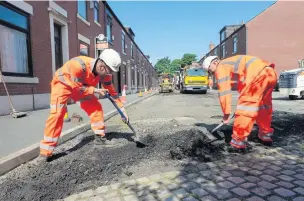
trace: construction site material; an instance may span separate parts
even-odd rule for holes
[[[20,118],[26,116],[27,114],[26,112],[16,111],[14,107],[9,93],[5,82],[4,77],[2,74],[1,69],[0,72],[1,80],[4,86],[5,90],[6,91],[10,106],[11,106],[12,112],[9,114],[14,118]]]
[[[127,122],[125,120],[125,122],[133,132],[135,137],[133,139],[137,146],[138,147],[142,148],[147,146],[147,145],[140,141],[138,136],[137,136],[136,132],[132,126],[131,126],[130,122],[129,118]],[[126,120],[126,118],[124,114],[118,106],[112,97],[107,93],[106,92],[106,97],[111,101],[121,116],[122,118]]]

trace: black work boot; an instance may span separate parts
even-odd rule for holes
[[[232,146],[234,145],[228,144],[226,148],[226,150],[230,153],[241,153],[245,154],[251,151],[252,149],[253,148],[249,145],[245,148],[239,148]]]
[[[39,155],[39,157],[37,159],[37,163],[40,164],[50,162],[52,156]]]
[[[96,135],[95,134],[94,145],[98,146],[111,147],[115,146],[115,143],[109,140],[107,140],[106,136]]]

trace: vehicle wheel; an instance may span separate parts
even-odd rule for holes
[[[180,86],[180,93],[184,93],[183,86]]]
[[[296,100],[298,97],[299,96],[293,95],[289,95],[289,99],[292,100]]]
[[[207,90],[203,91],[202,90],[202,94],[206,94],[207,92]]]

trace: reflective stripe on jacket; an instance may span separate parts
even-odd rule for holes
[[[264,67],[269,66],[274,67],[274,64],[260,59],[256,57],[247,55],[235,55],[237,56],[230,57],[221,61],[218,66],[215,73],[219,93],[219,97],[222,110],[224,114],[231,114],[231,101],[232,97],[231,90],[231,86],[237,86],[238,91],[241,92],[243,88],[251,82],[261,71]]]

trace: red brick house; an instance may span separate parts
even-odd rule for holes
[[[65,62],[71,58],[80,55],[87,55],[91,57],[95,57],[101,53],[105,48],[112,48],[119,52],[122,58],[123,64],[120,71],[114,74],[114,83],[117,89],[120,93],[124,84],[128,86],[127,93],[135,93],[142,89],[156,86],[157,75],[148,57],[144,54],[135,41],[135,35],[132,29],[123,25],[107,3],[103,1],[51,1],[0,1],[0,68],[2,71],[15,107],[19,110],[30,110],[44,108],[48,107],[49,103],[50,87],[50,82],[55,71]],[[9,114],[10,110],[7,97],[1,79],[0,84],[0,115],[4,115]],[[106,41],[102,43],[96,39],[100,33],[106,36]]]
[[[304,59],[303,49],[304,51],[304,38],[302,33],[304,32],[304,21],[300,18],[304,9],[304,2],[300,1],[277,1],[255,17],[246,23],[243,23],[239,25],[226,25],[220,32],[220,45],[215,46],[211,43],[209,47],[209,52],[199,60],[201,64],[206,57],[206,56],[213,55],[217,55],[222,59],[238,54],[246,54],[256,56],[275,63],[276,65],[276,70],[278,77],[282,70],[294,69],[299,66],[299,60]]]

